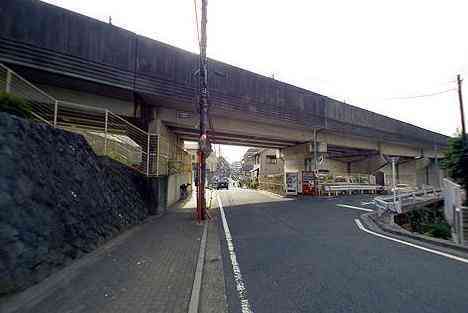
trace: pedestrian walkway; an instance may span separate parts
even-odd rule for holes
[[[177,212],[191,213],[195,214],[197,204],[196,195],[196,190],[194,189],[191,193],[186,200],[181,201],[174,206],[174,210]],[[207,208],[212,210],[217,207],[217,203],[215,197],[216,191],[212,189],[206,189],[205,192],[205,196]]]
[[[194,221],[190,212],[172,209],[164,216],[150,220],[120,236],[41,283],[17,296],[0,308],[1,312],[15,312],[11,309],[17,307],[16,312],[53,313],[58,312],[98,312],[102,313],[143,312],[187,313],[190,299],[203,228]],[[185,210],[189,210],[188,203]]]

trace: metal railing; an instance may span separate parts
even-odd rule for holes
[[[323,191],[328,194],[333,193],[338,194],[336,193],[343,192],[347,193],[360,192],[369,192],[374,193],[381,189],[381,186],[376,185],[362,184],[354,184],[344,183],[342,184],[332,184],[322,185],[323,187]]]
[[[167,175],[167,161],[169,157],[169,144],[167,140],[157,134],[147,132],[132,124],[120,116],[106,109],[73,103],[56,99],[28,81],[4,65],[0,63],[0,88],[7,93],[23,99],[30,107],[34,119],[46,123],[50,126],[81,134],[86,139],[97,155],[105,155],[137,170],[147,176]]]
[[[422,188],[409,192],[405,192],[394,195],[379,196],[374,198],[375,202],[378,207],[384,211],[390,211],[398,214],[403,212],[403,208],[414,206],[421,203],[433,200],[437,200],[442,198],[441,193],[441,189],[437,189],[431,186],[423,186]]]
[[[458,184],[454,182],[447,178],[443,178],[443,183],[444,209],[444,215],[446,220],[451,227],[452,233],[452,237],[454,240],[456,242],[463,245],[468,243],[468,209],[465,207],[463,207],[463,200],[465,196],[463,188]]]

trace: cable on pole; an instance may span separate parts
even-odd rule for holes
[[[457,90],[456,88],[451,88],[446,90],[438,92],[427,94],[418,95],[414,96],[402,97],[395,97],[384,99],[387,100],[401,100],[418,98],[429,97],[440,95],[446,93]]]
[[[195,19],[196,23],[197,36],[197,40],[199,48],[201,49],[201,42],[200,37],[199,24],[198,15],[197,0],[192,1],[194,2]]]

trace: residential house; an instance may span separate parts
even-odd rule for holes
[[[278,149],[269,149],[265,148],[263,149],[259,149],[254,155],[254,164],[252,170],[250,171],[251,175],[251,178],[256,179],[260,177],[283,174],[284,170],[284,161],[278,157]]]

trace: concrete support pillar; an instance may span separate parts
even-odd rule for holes
[[[396,176],[396,184],[399,184],[400,182],[400,170],[399,163],[397,163],[395,164]]]
[[[310,144],[308,143],[306,144],[302,144],[295,146],[283,149],[282,151],[284,162],[284,172],[298,172],[298,192],[302,194],[302,173],[305,169],[305,158],[313,158],[312,154],[313,154],[310,150]]]
[[[149,215],[155,215],[163,213],[167,210],[167,180],[168,180],[167,176],[160,176],[158,177],[147,177],[146,185],[145,200]]]
[[[161,130],[161,127],[162,123],[158,114],[158,112],[156,108],[155,108],[149,112],[150,115],[148,121],[147,128],[150,133],[159,134]]]

